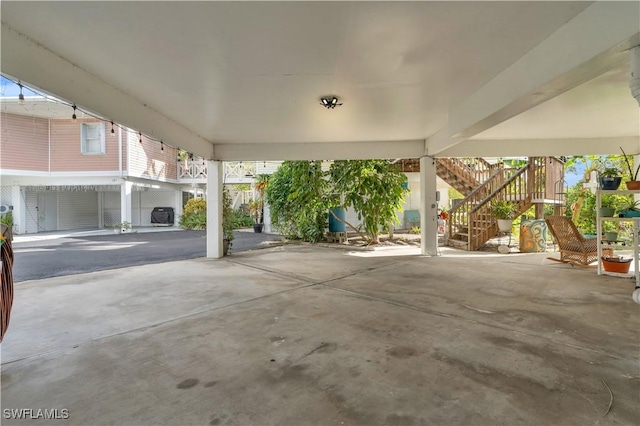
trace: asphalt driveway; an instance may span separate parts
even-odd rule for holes
[[[136,233],[131,234],[69,237],[29,242],[14,243],[15,259],[13,273],[15,282],[17,282],[112,269],[138,265],[204,257],[206,253],[205,231],[178,231],[170,232]],[[263,247],[265,242],[281,240],[280,235],[236,231],[231,253],[236,253]]]

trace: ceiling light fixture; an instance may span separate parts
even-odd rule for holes
[[[75,121],[77,120],[77,117],[76,112],[77,108],[75,104],[72,105],[73,111],[72,120]]]
[[[331,95],[329,96],[324,96],[320,98],[320,104],[328,109],[333,109],[337,106],[341,106],[342,104],[343,103],[338,103],[339,99],[335,96]]]
[[[114,123],[115,122],[111,121],[111,136],[114,137],[115,135],[114,127]]]
[[[164,144],[162,140],[160,142],[161,146],[160,147],[161,151],[164,151]]]

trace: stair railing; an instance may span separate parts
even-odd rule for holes
[[[477,250],[498,232],[497,221],[493,216],[491,210],[491,202],[495,200],[511,201],[515,203],[516,217],[531,207],[533,194],[539,191],[539,182],[545,182],[545,158],[536,157],[529,160],[528,164],[519,169],[511,168],[504,168],[497,171],[481,186],[477,188],[449,211],[449,235],[452,236],[460,230],[466,228],[468,250]]]

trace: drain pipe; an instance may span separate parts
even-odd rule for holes
[[[629,83],[632,95],[638,102],[640,106],[640,45],[631,48],[631,79]]]

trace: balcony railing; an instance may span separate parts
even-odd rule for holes
[[[223,162],[223,173],[225,181],[243,181],[248,180],[254,177],[256,173],[256,162]],[[188,159],[178,161],[178,180],[206,180],[207,176],[207,163],[201,159],[195,159],[193,160]]]

